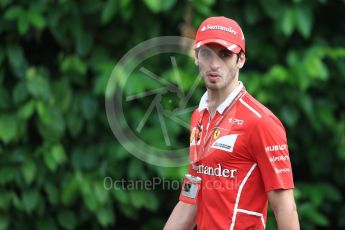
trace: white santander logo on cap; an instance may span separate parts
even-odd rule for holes
[[[231,28],[233,27],[226,27],[219,25],[206,25],[208,26],[203,26],[200,31],[203,32],[207,30],[222,30],[233,34],[234,35],[238,34],[237,33],[236,31]]]

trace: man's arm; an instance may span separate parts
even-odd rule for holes
[[[192,230],[196,224],[196,205],[188,204],[181,201],[179,201],[175,207],[168,220],[164,228],[164,230],[173,230],[177,229],[182,230]]]
[[[279,230],[298,230],[300,229],[297,211],[293,193],[293,189],[289,189],[285,190],[276,190],[268,192],[268,199],[271,206],[274,212],[276,220],[278,227]]]

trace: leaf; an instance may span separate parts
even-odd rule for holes
[[[26,77],[26,86],[30,94],[35,97],[40,98],[47,100],[50,98],[50,93],[51,95],[49,83],[47,79],[43,77],[41,73],[36,69],[35,68],[31,68],[29,69],[28,69]]]
[[[88,188],[82,191],[83,200],[85,204],[88,209],[89,210],[94,213],[97,213],[98,211],[97,209],[99,208],[100,204],[97,199],[96,199],[94,195],[90,190],[90,183],[86,180],[84,180],[83,183],[88,186],[84,186],[84,188]]]
[[[51,88],[52,94],[54,98],[54,102],[55,106],[57,106],[62,113],[67,112],[70,106],[71,106],[73,94],[72,95],[72,90],[69,81],[66,79],[68,78],[64,78],[60,80],[55,82],[51,85]]]
[[[47,230],[47,229],[51,230],[55,230],[57,229],[56,225],[54,221],[51,217],[47,217],[47,215],[44,219],[40,219],[37,221],[36,228],[38,230]]]
[[[303,214],[304,218],[311,220],[311,221],[317,225],[325,227],[329,226],[329,220],[314,207],[310,204],[309,203],[305,203],[301,205],[299,205],[299,213]]]
[[[166,11],[172,8],[176,1],[177,0],[144,0],[145,5],[149,8],[152,12],[157,13],[164,11]]]
[[[5,52],[0,52],[0,66],[2,64],[5,58]],[[4,50],[3,46],[0,46],[0,49],[3,50]]]
[[[297,17],[296,22],[298,31],[301,33],[304,38],[309,38],[310,36],[313,23],[313,17],[311,9],[308,7],[303,7],[301,6],[296,8],[296,15]]]
[[[119,4],[121,11],[127,10],[128,8],[131,4],[130,5],[131,1],[129,0],[119,0]]]
[[[115,220],[115,215],[111,207],[102,207],[101,209],[97,211],[96,216],[97,214],[97,218],[100,224],[105,227],[106,226],[111,225],[109,224],[114,224]]]
[[[145,173],[142,172],[146,171],[143,169],[143,165],[142,161],[136,160],[138,159],[133,158],[130,162],[128,166],[127,174],[129,178],[133,179],[146,177]]]
[[[63,184],[63,186],[61,190],[61,198],[62,204],[67,205],[69,205],[73,203],[79,192],[79,187],[77,177],[76,175],[72,175],[68,177],[67,182]]]
[[[270,16],[270,17],[274,19],[278,18],[281,14],[282,4],[279,0],[260,0],[260,3],[266,14]]]
[[[85,75],[87,68],[86,64],[79,58],[75,56],[69,56],[71,57],[64,58],[60,66],[61,71],[66,73],[69,72],[76,73],[80,75]]]
[[[127,189],[129,190],[130,200],[131,205],[132,205],[137,209],[142,208],[145,204],[146,201],[145,196],[143,193],[143,191],[134,189]],[[128,187],[131,185],[129,184],[126,186]],[[134,184],[133,181],[132,183]],[[133,186],[132,184],[131,186]]]
[[[88,54],[91,50],[94,42],[94,36],[88,31],[81,31],[77,36],[77,41],[76,48],[77,54],[81,55],[79,56],[84,56]]]
[[[67,159],[67,156],[65,151],[62,145],[58,144],[59,145],[54,145],[51,150],[52,152],[52,154],[56,162],[60,164],[60,163],[64,163]]]
[[[0,109],[9,109],[9,107],[10,107],[12,103],[11,98],[7,89],[2,87],[1,85],[0,87]]]
[[[25,14],[24,10],[19,6],[14,6],[12,7],[7,10],[6,11],[4,15],[4,19],[8,20],[12,20],[17,19],[23,14]]]
[[[56,171],[56,170],[58,166],[58,165],[55,161],[55,160],[51,154],[52,153],[48,152],[44,154],[44,160],[46,165],[49,170],[53,172]]]
[[[13,193],[12,196],[12,202],[14,207],[19,210],[22,211],[24,210],[23,205],[20,199],[16,193]]]
[[[18,30],[21,35],[23,35],[28,31],[29,27],[29,22],[28,18],[26,14],[21,14],[23,15],[20,15],[18,22]]]
[[[17,136],[18,129],[17,124],[16,116],[12,115],[8,115],[2,114],[4,115],[0,115],[0,140],[7,144],[15,139]]]
[[[104,7],[102,12],[101,19],[102,23],[105,24],[109,22],[114,16],[116,14],[117,8],[117,1],[115,0],[108,0],[106,3],[105,7]]]
[[[130,0],[119,0],[119,5],[121,10],[119,12],[124,20],[127,22],[131,19],[133,14],[134,5],[133,3],[132,5]]]
[[[96,14],[104,8],[104,4],[103,1],[85,0],[84,0],[82,4],[78,6],[83,14],[88,15],[92,14]]]
[[[14,102],[16,105],[22,102],[26,99],[27,99],[28,95],[28,91],[24,82],[20,81],[21,82],[17,83],[14,89],[13,94],[13,98]]]
[[[102,183],[96,183],[94,186],[94,194],[95,196],[101,204],[105,204],[108,201],[109,197],[108,191],[105,189]]]
[[[314,115],[314,105],[312,100],[310,96],[308,95],[303,95],[299,101],[301,109],[302,109],[307,116],[311,119]]]
[[[260,17],[261,17],[260,12],[257,6],[249,2],[247,2],[245,6],[245,13],[244,15],[248,24],[254,25],[255,24],[259,21]]]
[[[117,201],[123,204],[128,204],[130,200],[128,199],[130,198],[128,193],[122,189],[116,188],[116,186],[118,186],[113,183],[111,183],[111,187],[110,185],[105,185],[108,187],[110,186],[110,189],[112,189],[112,193],[114,197],[116,200]]]
[[[63,134],[65,130],[65,123],[60,111],[55,107],[49,106],[42,102],[38,102],[37,104],[36,102],[36,110],[38,114],[39,119],[38,122],[38,128],[39,132],[42,137],[43,138],[49,140],[56,140],[60,139]]]
[[[77,219],[75,213],[69,210],[63,210],[58,213],[58,218],[59,224],[63,227],[67,229],[75,229],[75,228],[77,224]]]
[[[21,169],[22,169],[22,171],[25,181],[27,184],[31,184],[35,177],[37,169],[35,163],[31,160],[26,160],[24,163],[24,164]]]
[[[34,189],[30,189],[26,191],[22,195],[22,201],[25,209],[27,213],[31,213],[37,206],[39,202],[40,197],[38,191]]]
[[[288,65],[293,68],[295,66],[299,64],[300,57],[299,57],[297,52],[293,50],[291,50],[288,52],[287,59],[286,57]]]
[[[0,185],[6,184],[7,183],[13,181],[15,177],[16,177],[18,172],[17,168],[8,166],[6,167],[2,167],[0,170]]]
[[[293,127],[295,126],[298,120],[299,116],[299,114],[297,110],[293,107],[291,107],[283,106],[281,110],[281,117],[282,119],[288,126]]]
[[[333,185],[325,183],[326,184],[322,184],[321,186],[326,197],[331,201],[338,202],[342,202],[342,195],[340,191]]]
[[[15,148],[11,153],[10,157],[10,161],[17,164],[21,164],[26,161],[28,154],[29,156],[31,152],[28,148],[28,146],[22,146]]]
[[[212,12],[210,8],[207,5],[201,4],[198,2],[200,1],[192,0],[193,5],[196,9],[197,12],[206,17],[212,14]]]
[[[110,76],[111,70],[109,74],[103,74],[97,77],[95,81],[94,88],[94,93],[98,96],[104,96],[107,85]]]
[[[274,65],[269,71],[267,74],[268,77],[265,79],[270,80],[275,83],[280,82],[284,82],[289,78],[287,69],[279,65]]]
[[[152,211],[157,209],[158,207],[158,202],[155,196],[149,191],[148,191],[135,190],[130,192],[131,203],[137,208],[145,207],[146,208]]]
[[[9,60],[10,65],[13,73],[14,73],[16,77],[20,78],[24,77],[26,71],[27,65],[26,58],[25,60],[23,49],[22,51],[22,47],[17,45],[12,44],[8,46],[7,47],[7,56]]]
[[[82,113],[83,115],[86,120],[90,120],[94,118],[95,115],[98,110],[98,104],[95,98],[89,96],[85,96],[82,101],[82,106],[81,104]]]
[[[8,209],[11,204],[12,200],[12,194],[11,192],[1,191],[0,192],[0,210],[8,210]],[[0,228],[1,230],[1,226]]]
[[[0,230],[7,229],[8,229],[9,221],[10,223],[8,216],[5,214],[1,213],[0,216]]]
[[[50,151],[46,152],[44,155],[44,159],[47,166],[51,171],[55,171],[58,166],[65,162],[66,162],[67,158],[65,151],[62,145],[55,145],[51,147]]]
[[[17,113],[18,118],[25,120],[28,120],[33,114],[35,110],[35,101],[33,100],[31,100],[29,101],[20,107]]]
[[[51,183],[47,183],[45,186],[45,190],[48,196],[48,198],[49,202],[53,205],[56,205],[58,203],[59,199],[59,193],[55,185]]]
[[[290,36],[294,30],[296,22],[295,21],[295,11],[291,8],[286,8],[283,14],[281,25],[282,31],[286,36]]]
[[[106,95],[106,99],[108,100],[112,99],[118,87],[122,89],[124,89],[125,84],[127,79],[127,75],[125,69],[126,68],[121,65],[117,65],[112,72],[107,85],[105,95]]]
[[[214,5],[215,1],[216,0],[201,0],[201,3],[210,7],[213,5]]]
[[[27,13],[27,17],[31,24],[32,25],[37,29],[41,30],[45,27],[46,23],[45,19],[44,18],[41,14],[42,13],[38,11],[36,7],[32,6]]]
[[[74,137],[75,137],[79,134],[82,129],[83,125],[83,119],[81,117],[74,114],[69,114],[67,117],[67,127],[70,134]]]
[[[303,61],[304,68],[309,76],[313,77],[317,79],[324,80],[324,81],[328,79],[329,78],[329,74],[327,66],[323,63],[322,59],[316,55],[313,55],[313,52],[309,52],[311,53],[307,55]]]
[[[148,210],[152,211],[156,211],[158,209],[159,205],[157,198],[153,193],[149,192],[145,192],[146,198],[145,206]]]

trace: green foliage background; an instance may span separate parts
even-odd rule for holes
[[[340,0],[264,0],[252,1],[230,0],[219,1],[211,0],[146,0],[142,1],[126,0],[36,0],[28,1],[0,0],[0,225],[0,229],[100,229],[104,228],[129,229],[161,229],[178,198],[179,190],[158,188],[152,191],[143,189],[136,190],[104,189],[104,178],[109,177],[114,179],[141,180],[159,177],[169,180],[177,180],[183,176],[187,167],[163,168],[146,164],[125,151],[112,134],[107,121],[104,102],[106,84],[115,65],[128,50],[146,39],[166,35],[193,36],[193,30],[206,16],[223,15],[236,19],[241,25],[246,36],[247,50],[247,62],[240,76],[249,91],[260,101],[268,106],[283,121],[287,131],[296,185],[296,197],[302,229],[345,229],[345,208],[343,195],[345,190],[345,99],[343,91],[345,84],[345,25],[344,20],[345,2]],[[153,145],[160,146],[163,141],[157,117],[152,115],[145,139]],[[151,99],[147,98],[146,102],[126,107],[128,123],[135,123],[145,111]],[[175,145],[185,146],[189,135],[184,128],[169,127]],[[187,92],[198,70],[193,66],[180,69]],[[126,93],[137,93],[150,88],[142,79],[136,79]],[[155,70],[163,76],[168,76],[172,69],[171,65],[155,63]],[[192,101],[195,105],[203,90],[200,85]],[[267,229],[276,229],[271,211]]]

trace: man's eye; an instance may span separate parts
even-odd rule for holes
[[[220,54],[220,58],[224,58],[222,59],[227,58],[231,57],[231,52],[221,52]]]
[[[211,51],[209,50],[203,49],[205,50],[201,50],[201,52],[200,52],[203,57],[206,57],[211,55]]]

